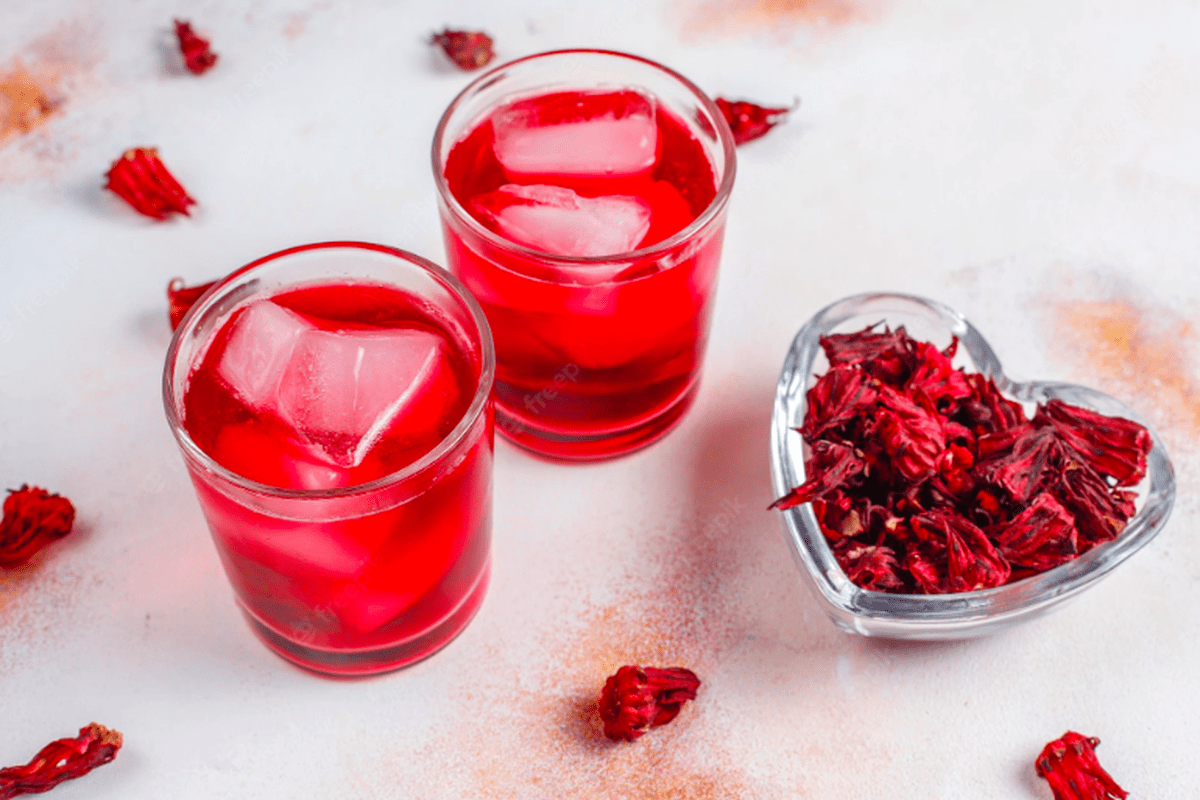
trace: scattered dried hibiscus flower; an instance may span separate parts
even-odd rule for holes
[[[71,531],[76,511],[68,499],[40,488],[23,485],[19,490],[10,490],[3,504],[3,517],[0,521],[0,569],[18,566],[26,562],[49,542],[67,535]]]
[[[494,59],[493,39],[484,32],[456,31],[448,28],[441,33],[434,34],[428,43],[441,47],[446,54],[457,66],[468,71],[480,68]]]
[[[190,287],[184,286],[183,279],[175,278],[169,282],[167,289],[169,318],[172,332],[177,329],[183,317],[195,302],[210,288],[217,282],[213,281]]]
[[[599,703],[599,711],[605,734],[610,739],[631,741],[641,736],[649,728],[666,724],[675,718],[686,701],[694,699],[700,682],[693,672],[684,668],[668,668],[640,667],[631,665],[622,667],[606,681]]]
[[[5,800],[23,795],[45,792],[66,781],[80,777],[96,768],[113,760],[124,742],[121,733],[94,723],[80,729],[78,737],[60,739],[42,748],[28,764],[0,769],[0,800]]]
[[[772,504],[781,510],[809,502],[840,566],[858,587],[896,593],[955,593],[994,587],[1052,569],[1119,535],[1135,511],[1135,494],[1127,489],[1143,479],[1152,440],[1144,426],[1051,399],[1029,419],[1021,405],[1002,396],[991,378],[951,366],[958,340],[944,350],[909,337],[902,326],[895,331],[875,325],[855,333],[830,335],[820,339],[831,367],[807,392],[807,410],[801,432],[809,449],[806,482]]]
[[[218,59],[218,55],[211,51],[209,40],[200,37],[193,30],[189,22],[178,20],[174,20],[175,30],[179,43],[180,50],[183,56],[188,70],[197,75],[201,75],[214,66]]]
[[[188,207],[196,202],[171,175],[159,157],[156,148],[141,147],[128,149],[111,167],[107,174],[107,188],[120,196],[141,214],[163,220],[171,213],[189,214]]]
[[[735,144],[739,145],[762,137],[774,127],[784,121],[788,115],[798,106],[798,101],[790,107],[765,107],[746,101],[731,101],[718,97],[715,101],[730,127],[734,137]]]
[[[1037,774],[1048,781],[1056,800],[1124,800],[1128,795],[1103,768],[1099,763],[1094,748],[1100,744],[1100,739],[1069,731],[1060,738],[1047,744],[1038,757],[1035,764]]]

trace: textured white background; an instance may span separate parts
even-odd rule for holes
[[[35,483],[70,496],[79,510],[77,530],[25,569],[0,574],[0,763],[15,763],[92,719],[125,732],[127,745],[114,763],[53,793],[55,798],[538,798],[583,797],[1049,798],[1031,763],[1043,744],[1069,728],[1101,737],[1100,760],[1136,798],[1193,797],[1200,780],[1199,614],[1200,344],[1200,6],[1196,2],[827,0],[549,2],[93,2],[0,0],[0,76],[18,61],[54,85],[62,108],[38,130],[0,141],[0,485]],[[465,633],[436,657],[405,671],[365,681],[328,682],[290,667],[256,642],[236,610],[162,414],[158,378],[169,337],[163,287],[176,274],[199,283],[284,246],[332,238],[374,239],[443,261],[427,149],[440,112],[469,79],[423,43],[445,24],[489,30],[503,59],[571,45],[621,49],[660,59],[714,94],[802,106],[787,125],[741,149],[706,374],[696,407],[670,437],[635,456],[594,466],[553,466],[498,443],[493,585],[482,611]],[[816,309],[846,294],[878,289],[910,291],[949,302],[983,330],[1014,374],[1095,384],[1143,410],[1163,434],[1176,464],[1180,499],[1163,534],[1111,577],[1058,612],[987,639],[946,645],[873,642],[835,631],[801,583],[769,504],[768,419],[778,369],[793,333]],[[693,666],[706,685],[676,722],[629,746],[597,742],[588,704],[608,671],[628,661]],[[159,223],[140,217],[100,188],[109,162],[133,145],[154,145],[200,205],[192,218]],[[173,16],[189,17],[220,53],[219,66],[200,79],[182,71],[168,27]]]

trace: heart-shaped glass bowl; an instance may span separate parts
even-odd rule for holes
[[[772,424],[772,469],[776,497],[805,482],[805,445],[799,432],[806,410],[806,391],[829,366],[819,340],[825,334],[857,331],[882,321],[893,329],[903,324],[912,337],[945,347],[955,335],[960,340],[955,365],[991,376],[1005,396],[1031,406],[1054,398],[1108,415],[1132,419],[1147,427],[1153,440],[1146,477],[1137,487],[1137,511],[1118,538],[1056,568],[1023,580],[987,590],[941,595],[903,595],[864,590],[851,582],[837,563],[809,503],[781,512],[795,559],[827,614],[839,627],[859,634],[901,639],[940,640],[972,637],[992,632],[1041,613],[1093,585],[1151,540],[1165,523],[1173,506],[1175,487],[1173,468],[1160,438],[1134,410],[1110,396],[1082,386],[1051,382],[1015,382],[1004,375],[1001,363],[981,334],[962,316],[946,305],[918,297],[898,294],[864,294],[842,299],[819,312],[797,333],[783,366],[775,400]]]

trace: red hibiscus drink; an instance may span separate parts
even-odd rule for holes
[[[576,50],[535,55],[497,68],[471,83],[447,109],[434,136],[433,163],[449,265],[481,303],[492,327],[497,355],[496,399],[498,427],[514,441],[538,453],[565,459],[596,459],[622,454],[655,441],[677,422],[695,397],[711,314],[728,200],[735,173],[734,145],[726,123],[712,101],[682,76],[645,59],[613,52]]]
[[[183,320],[168,352],[164,383],[165,408],[228,577],[251,626],[270,648],[301,666],[327,674],[362,675],[394,669],[434,653],[465,627],[483,600],[489,569],[493,423],[490,393],[495,367],[490,335],[482,310],[452,276],[428,262],[396,249],[357,243],[328,243],[290,249],[254,262],[218,283]]]

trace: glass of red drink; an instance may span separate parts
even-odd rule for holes
[[[477,297],[491,324],[498,356],[495,389],[497,426],[516,443],[550,457],[582,460],[620,455],[655,441],[680,419],[695,397],[711,314],[728,201],[735,174],[734,141],[716,105],[688,79],[650,60],[610,51],[570,50],[535,55],[497,67],[472,82],[446,109],[434,137],[432,156],[449,267]]]
[[[490,565],[494,354],[488,324],[478,304],[453,276],[428,261],[391,247],[353,242],[333,242],[293,248],[262,258],[236,271],[204,295],[182,321],[167,353],[163,389],[166,412],[224,567],[250,626],[271,649],[303,667],[329,675],[364,675],[394,669],[434,653],[464,628],[483,601]]]

